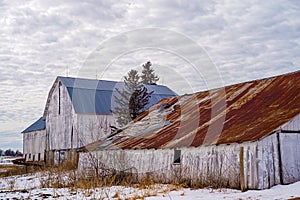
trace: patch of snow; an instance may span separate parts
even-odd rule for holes
[[[178,199],[189,200],[199,200],[204,199],[208,200],[213,199],[262,199],[260,200],[269,199],[286,199],[300,197],[300,182],[288,185],[278,185],[270,189],[262,190],[252,190],[244,192],[232,189],[200,189],[194,190],[186,188],[182,188],[178,190],[174,190],[174,186],[159,184],[153,186],[146,189],[141,189],[133,187],[117,186],[96,188],[94,189],[54,188],[41,188],[41,179],[46,178],[44,173],[34,173],[34,174],[14,176],[2,178],[0,178],[0,199],[42,199],[46,198],[55,199],[124,199],[141,197],[141,199],[154,200],[167,200],[171,199],[174,200]]]
[[[228,189],[200,189],[194,190],[188,189],[184,189],[177,191],[173,191],[165,195],[161,195],[154,197],[150,197],[146,200],[167,200],[171,199],[174,200],[178,199],[183,200],[201,200],[230,199],[230,200],[237,199],[255,199],[264,200],[277,199],[275,200],[284,199],[288,199],[297,197],[300,198],[300,182],[296,182],[296,183],[288,185],[279,185],[275,186],[270,189],[260,190],[251,190],[244,192],[238,190]]]

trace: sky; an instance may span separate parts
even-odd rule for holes
[[[295,0],[253,1],[232,0],[204,1],[199,0],[183,1],[166,0],[148,1],[134,1],[94,0],[84,1],[68,0],[64,1],[52,0],[30,0],[26,1],[0,0],[0,140],[0,149],[22,149],[22,131],[42,115],[49,91],[57,76],[64,76],[94,78],[121,81],[126,72],[133,68],[140,70],[142,64],[150,60],[161,80],[157,83],[166,85],[179,94],[190,93],[216,87],[293,72],[300,69],[300,1]]]

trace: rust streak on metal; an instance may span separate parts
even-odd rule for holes
[[[144,133],[135,137],[129,137],[124,140],[114,140],[110,146],[116,145],[119,148],[125,149],[146,148],[171,148],[187,146],[200,146],[204,144],[204,140],[210,142],[210,144],[218,144],[251,141],[256,140],[269,134],[300,113],[300,71],[297,72],[265,79],[246,82],[225,87],[225,105],[220,101],[224,100],[224,95],[220,90],[216,90],[201,92],[190,95],[168,98],[162,100],[153,106],[146,112],[139,116],[137,120],[132,122],[129,126],[134,128],[128,129],[123,131],[125,135],[131,136],[135,135],[134,126],[139,126],[139,130],[143,130]],[[223,128],[220,133],[219,137],[215,140],[213,135],[217,133],[218,129],[213,127],[219,123],[223,124]],[[212,117],[212,108],[217,111],[218,115]],[[208,129],[210,128],[213,134],[208,136]],[[222,120],[225,115],[226,117],[224,123]],[[168,122],[164,126],[163,122]],[[212,102],[212,95],[214,99]]]

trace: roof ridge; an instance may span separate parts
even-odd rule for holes
[[[269,77],[261,78],[245,81],[237,83],[230,84],[222,86],[223,87],[218,87],[209,89],[196,92],[192,93],[189,93],[181,95],[180,96],[188,95],[192,95],[204,92],[210,92],[214,90],[218,90],[226,87],[236,86],[240,84],[244,84],[251,83],[258,81],[262,81],[270,79],[275,78],[283,77],[293,75],[299,73],[300,73],[300,70],[297,70],[297,71],[285,73],[285,74],[271,76]]]

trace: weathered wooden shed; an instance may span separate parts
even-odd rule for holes
[[[22,130],[23,136],[23,154],[25,158],[26,161],[43,162],[44,162],[45,157],[46,137],[46,127],[45,122],[41,117],[35,122],[23,131]]]
[[[223,88],[176,97],[167,98],[157,103],[118,133],[112,135],[101,141],[94,142],[82,148],[79,158],[79,171],[83,172],[94,171],[95,165],[100,169],[115,169],[121,171],[130,171],[136,173],[139,179],[149,175],[160,182],[182,181],[192,185],[219,186],[246,189],[265,189],[277,184],[286,184],[300,181],[300,71],[294,73],[227,86]]]
[[[77,159],[76,149],[94,141],[100,140],[110,134],[110,126],[115,126],[115,119],[111,111],[114,105],[114,99],[113,97],[116,93],[116,88],[121,89],[125,86],[123,82],[108,81],[77,78],[65,77],[57,77],[49,93],[44,112],[43,118],[46,122],[46,162],[50,164],[59,164],[67,159],[72,161]],[[177,95],[171,90],[165,86],[157,85],[146,85],[148,91],[153,91],[150,100],[150,105],[152,105],[165,97],[169,97]]]

